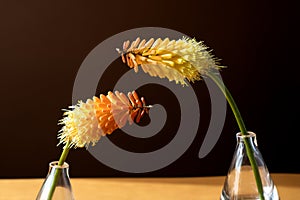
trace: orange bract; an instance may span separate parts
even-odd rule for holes
[[[115,93],[109,92],[106,96],[102,94],[98,97],[93,97],[93,99],[88,99],[85,103],[81,101],[75,106],[71,106],[72,109],[64,113],[65,116],[60,122],[63,126],[58,137],[60,139],[60,143],[66,143],[67,141],[71,141],[71,145],[77,147],[87,147],[91,142],[93,146],[101,137],[111,133],[118,128],[122,128],[126,123],[128,121],[130,125],[134,122],[138,123],[143,115],[149,111],[149,106],[146,106],[144,98],[140,98],[135,91],[129,92],[127,96],[124,94],[117,91]]]

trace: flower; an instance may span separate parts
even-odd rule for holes
[[[238,108],[234,100],[229,91],[225,86],[220,78],[213,73],[211,69],[220,69],[221,67],[216,64],[216,59],[211,55],[206,46],[204,46],[202,42],[198,42],[194,39],[190,39],[183,37],[183,39],[175,40],[171,41],[167,38],[163,40],[159,38],[157,40],[151,39],[146,43],[146,40],[140,41],[140,38],[138,38],[130,44],[130,40],[123,43],[123,51],[117,50],[122,56],[122,61],[127,64],[130,68],[134,68],[137,73],[138,69],[139,64],[144,71],[152,76],[157,76],[161,78],[167,78],[171,81],[175,80],[176,84],[180,82],[183,85],[187,85],[184,79],[193,82],[201,79],[201,76],[206,76],[212,79],[223,93],[233,112],[242,135],[249,135]],[[250,161],[252,167],[258,190],[261,200],[264,200],[262,182],[259,173],[258,166],[254,158],[254,154],[251,148],[248,140],[245,140],[245,144],[247,152],[247,155]]]
[[[146,104],[144,98],[139,98],[135,91],[128,93],[128,97],[124,94],[117,91],[115,93],[109,92],[106,96],[102,94],[98,97],[93,97],[93,99],[89,99],[85,102],[79,101],[77,105],[68,107],[72,110],[68,110],[64,113],[65,117],[61,120],[59,124],[64,125],[60,131],[58,137],[60,140],[59,144],[63,143],[65,144],[70,140],[70,146],[79,147],[88,147],[90,143],[94,146],[101,137],[111,133],[118,128],[122,128],[126,124],[127,120],[131,125],[134,121],[138,123],[145,112],[148,112],[149,108]]]
[[[135,72],[138,72],[138,66],[140,65],[144,72],[149,74],[151,76],[163,78],[167,78],[171,81],[174,81],[183,85],[187,85],[186,80],[193,82],[201,79],[201,75],[205,75],[212,69],[218,69],[222,67],[216,64],[217,59],[213,57],[202,42],[198,42],[194,39],[184,37],[176,41],[166,38],[163,40],[159,38],[155,40],[152,37],[148,42],[144,38],[142,41],[138,38],[130,44],[130,40],[123,43],[123,50],[116,49],[122,56],[123,62],[127,64],[130,68],[134,68]]]
[[[92,99],[88,99],[86,102],[80,101],[74,106],[69,106],[70,110],[66,110],[64,114],[65,117],[58,123],[63,126],[58,135],[59,140],[59,144],[64,144],[64,148],[57,164],[59,166],[63,165],[71,148],[74,147],[88,147],[91,142],[93,146],[98,142],[101,137],[111,133],[118,128],[122,128],[128,121],[130,125],[134,122],[138,123],[143,115],[148,112],[151,106],[147,106],[143,97],[139,98],[138,94],[134,91],[130,92],[126,95],[117,91],[114,93],[109,91],[106,96],[102,94],[98,97],[93,97]],[[49,187],[50,187],[47,199],[52,199],[61,172],[60,170],[56,170],[52,181]]]

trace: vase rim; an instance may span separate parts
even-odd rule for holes
[[[256,134],[254,132],[248,131],[247,130],[248,135],[244,135],[240,132],[239,131],[236,135],[237,138],[249,138],[256,137]]]
[[[69,168],[69,164],[65,162],[64,162],[62,166],[58,166],[58,162],[60,161],[53,161],[49,163],[49,166],[53,168],[57,168],[62,169]]]

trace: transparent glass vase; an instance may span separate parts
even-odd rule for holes
[[[58,166],[58,161],[54,161],[50,163],[49,164],[49,169],[48,174],[37,196],[36,200],[74,200],[74,198],[70,181],[69,174],[69,165],[65,162],[62,166]]]
[[[258,166],[259,171],[262,182],[265,200],[279,200],[279,196],[276,188],[270,175],[266,165],[258,148],[256,138],[256,134],[252,132],[247,132],[250,134],[244,136],[240,133],[236,134],[237,140],[237,145],[234,154],[222,191],[220,199],[223,200],[258,200],[260,199],[253,171],[248,157],[246,152],[246,148],[244,143],[247,139],[254,154],[254,157]]]

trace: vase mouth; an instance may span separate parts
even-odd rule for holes
[[[248,131],[246,132],[249,134],[245,135],[244,135],[240,132],[239,131],[236,135],[237,138],[245,139],[243,138],[251,138],[256,137],[256,134],[254,132]]]
[[[69,164],[65,162],[64,161],[63,165],[59,166],[58,163],[60,161],[53,161],[49,163],[49,166],[53,168],[62,169],[69,168]]]

